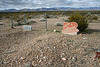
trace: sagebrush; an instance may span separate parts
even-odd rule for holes
[[[80,31],[84,31],[88,26],[88,22],[86,17],[79,14],[74,14],[70,16],[68,20],[68,22],[76,22],[78,24],[78,28]]]

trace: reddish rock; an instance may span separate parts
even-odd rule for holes
[[[96,52],[96,57],[94,57],[100,59],[100,52]]]
[[[72,35],[77,35],[77,32],[80,30],[77,29],[78,25],[76,22],[72,22],[68,23],[64,23],[64,24],[63,28],[62,33]]]

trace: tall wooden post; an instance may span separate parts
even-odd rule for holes
[[[14,28],[13,25],[12,14],[11,15],[11,28],[13,29]]]
[[[24,24],[26,24],[26,15],[24,13]]]
[[[47,31],[47,11],[45,14],[45,31]]]

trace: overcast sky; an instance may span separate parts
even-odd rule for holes
[[[46,8],[59,7],[76,7],[74,8],[81,7],[100,7],[100,0],[0,0],[0,10],[9,9],[21,9],[28,8],[32,9],[41,8]]]

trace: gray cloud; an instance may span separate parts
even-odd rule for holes
[[[90,6],[95,7],[99,7],[100,6],[99,2],[100,4],[100,0],[0,0],[0,10],[5,9],[17,9],[30,8],[38,8],[45,7],[43,8],[47,7],[51,7],[49,8],[54,7],[92,7]]]

